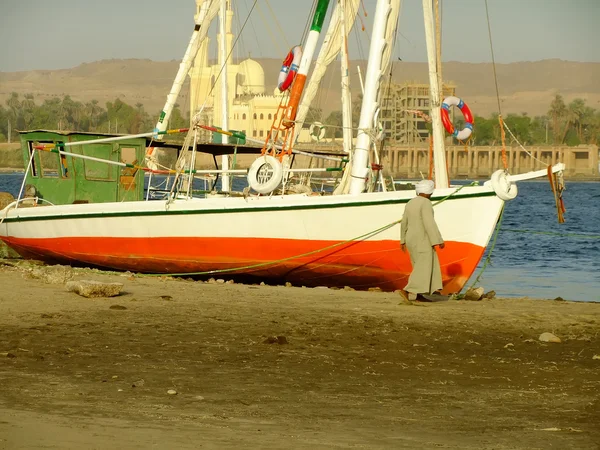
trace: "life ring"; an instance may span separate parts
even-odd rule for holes
[[[279,76],[278,81],[278,89],[283,92],[289,89],[296,76],[300,63],[302,56],[302,50],[300,46],[294,46],[290,51],[284,60],[282,66]]]
[[[310,136],[312,140],[318,142],[324,138],[326,133],[326,129],[321,122],[315,122],[310,125],[309,132]]]
[[[145,159],[147,167],[152,171],[154,171],[158,170],[157,160],[156,157],[158,152],[156,147],[147,147],[146,152]]]
[[[457,139],[463,141],[470,137],[472,133],[474,120],[472,114],[466,103],[460,98],[453,96],[449,96],[443,100],[441,107],[441,116],[443,125],[447,132]],[[465,123],[465,127],[461,131],[456,130],[449,117],[449,111],[451,106],[455,106],[460,109],[464,117]]]
[[[247,177],[249,186],[255,191],[261,194],[268,194],[274,191],[281,183],[283,176],[283,170],[281,162],[275,157],[268,155],[264,155],[255,160],[251,165]]]
[[[505,201],[509,201],[517,197],[518,191],[517,185],[513,183],[509,180],[507,175],[504,170],[501,169],[494,172],[491,177],[491,185],[494,190],[496,194],[500,199]]]

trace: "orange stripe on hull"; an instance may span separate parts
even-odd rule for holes
[[[386,291],[404,288],[411,271],[411,266],[408,254],[401,252],[398,241],[362,241],[345,244],[325,250],[321,249],[334,245],[335,241],[310,241],[257,238],[212,238],[184,237],[142,238],[68,237],[70,238],[36,239],[3,238],[6,243],[25,257],[69,264],[79,263],[114,269],[150,273],[190,273],[229,270],[213,276],[230,277],[237,275],[250,275],[258,279],[285,280],[298,285],[315,286],[351,286],[357,290],[377,286]],[[484,248],[472,244],[459,242],[446,242],[446,249],[438,251],[444,284],[444,293],[452,293],[460,291],[474,271],[484,252]],[[264,264],[258,267],[247,267]]]

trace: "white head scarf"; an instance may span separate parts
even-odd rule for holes
[[[417,195],[422,194],[421,193],[430,195],[433,194],[435,186],[434,181],[430,180],[421,180],[415,185],[416,193]]]

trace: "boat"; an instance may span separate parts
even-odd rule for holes
[[[318,0],[299,64],[291,61],[283,65],[293,78],[288,96],[262,148],[251,149],[257,156],[249,171],[235,171],[226,165],[205,172],[215,174],[245,174],[249,186],[236,194],[229,189],[193,196],[194,160],[197,150],[223,154],[234,146],[226,143],[208,148],[197,145],[197,136],[201,127],[230,136],[248,138],[233,131],[192,123],[173,173],[174,184],[164,198],[151,200],[143,194],[143,172],[159,172],[148,157],[148,138],[166,132],[167,112],[163,113],[153,133],[131,137],[95,136],[90,145],[121,140],[121,148],[135,148],[133,157],[114,156],[110,181],[120,187],[101,198],[98,194],[102,180],[82,178],[81,183],[94,182],[78,189],[79,194],[90,198],[77,198],[70,187],[68,201],[52,201],[51,194],[19,198],[0,212],[0,239],[23,256],[49,262],[145,273],[239,279],[306,286],[349,287],[362,290],[376,288],[390,292],[405,287],[412,268],[408,255],[400,250],[400,223],[406,203],[415,196],[415,190],[386,190],[383,183],[370,182],[379,168],[372,151],[379,137],[374,131],[377,120],[381,75],[389,63],[400,9],[400,0],[377,0],[356,143],[338,158],[343,170],[343,188],[324,194],[286,190],[288,175],[302,173],[302,168],[290,166],[297,152],[293,145],[304,86],[329,6],[329,0]],[[488,245],[507,201],[518,196],[517,181],[562,173],[563,163],[542,171],[513,175],[500,169],[482,184],[454,185],[448,182],[444,145],[444,112],[454,104],[464,111],[464,102],[447,99],[449,106],[440,99],[431,0],[423,0],[430,72],[431,114],[433,123],[435,192],[432,198],[436,220],[447,247],[439,254],[445,295],[460,292],[476,269]],[[51,148],[62,161],[90,158],[85,135],[52,136]],[[222,6],[218,0],[204,0],[186,56],[196,48],[207,28],[206,24]],[[43,137],[23,134],[29,182]],[[183,62],[167,103],[173,104],[188,67]],[[345,10],[329,14],[344,22]],[[101,158],[90,167],[100,170]],[[141,171],[139,165],[144,159],[149,162]],[[74,172],[86,174],[84,168]]]

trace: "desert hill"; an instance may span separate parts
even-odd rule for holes
[[[39,70],[23,72],[0,72],[0,103],[4,104],[11,92],[22,94],[33,93],[37,104],[49,98],[70,95],[73,99],[86,102],[96,98],[101,104],[118,98],[132,105],[142,103],[148,112],[158,112],[162,107],[179,66],[179,61],[159,62],[148,60],[129,59],[125,60],[107,60],[84,64],[70,69],[56,70]],[[585,99],[587,106],[600,110],[600,63],[583,63],[558,60],[544,60],[496,65],[503,114],[525,112],[532,116],[545,114],[555,93],[561,93],[567,102],[577,97]],[[456,85],[458,95],[468,103],[475,114],[486,116],[497,111],[497,103],[492,65],[488,63],[477,64],[456,62],[448,62],[443,64],[443,78]],[[320,107],[327,113],[340,108],[339,81],[339,66],[334,62],[322,84],[323,89],[316,99],[315,106]],[[411,81],[424,83],[428,81],[427,64],[397,61],[393,63],[392,77],[395,82]],[[281,59],[256,59],[264,68],[268,93],[274,89],[281,64]],[[365,74],[366,62],[351,62],[352,87],[355,97],[360,91],[357,64]],[[188,106],[188,90],[187,85],[182,92],[179,102],[185,110]]]

